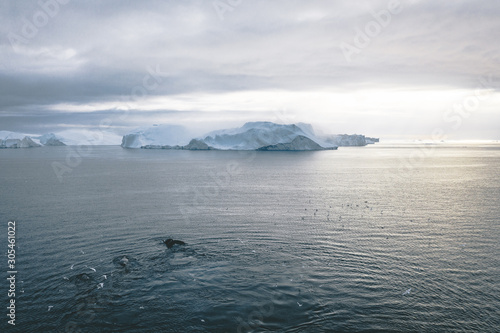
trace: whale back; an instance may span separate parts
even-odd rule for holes
[[[185,242],[179,240],[169,239],[171,238],[164,240],[165,245],[170,249],[171,248],[175,245],[185,245]]]

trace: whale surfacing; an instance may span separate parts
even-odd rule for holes
[[[185,245],[185,242],[178,240],[170,239],[168,239],[163,241],[167,247],[168,248],[170,249],[171,248],[175,245]]]

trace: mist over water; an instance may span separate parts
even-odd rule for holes
[[[1,323],[2,331],[23,332],[313,332],[349,331],[494,332],[500,327],[500,227],[500,145],[376,146],[313,152],[269,152],[130,150],[112,146],[94,147],[85,153],[80,163],[58,180],[51,163],[64,163],[74,147],[43,147],[34,149],[0,150],[0,216],[4,227],[10,219],[17,222],[17,260],[16,327]],[[187,245],[167,249],[161,240],[168,238],[183,240]],[[6,261],[7,237],[1,237],[0,245]],[[7,304],[6,292],[2,292],[2,304]]]

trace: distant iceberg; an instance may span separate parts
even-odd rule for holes
[[[116,145],[121,140],[121,146],[125,148],[191,150],[249,150],[272,151],[286,150],[290,151],[317,150],[330,150],[345,146],[363,146],[377,142],[378,138],[372,138],[361,135],[333,135],[321,136],[316,134],[312,126],[304,123],[290,124],[280,124],[269,122],[249,122],[238,128],[216,130],[202,136],[197,135],[194,131],[183,126],[170,124],[139,128],[122,137],[110,132],[92,130],[74,129],[41,135],[31,135],[7,131],[0,131],[0,148],[25,148],[45,146],[84,145]]]
[[[86,145],[117,145],[123,137],[111,132],[98,130],[78,129],[69,129],[55,133],[49,133],[41,135],[25,134],[16,132],[4,131],[0,131],[0,148],[25,148],[45,146]]]
[[[142,148],[140,147],[159,148],[168,149],[167,146],[171,147],[187,145],[191,141],[192,137],[191,133],[184,127],[179,125],[160,125],[147,128],[140,128],[129,134],[123,136],[121,146],[125,148]]]
[[[39,147],[42,145],[34,141],[30,136],[19,133],[7,131],[0,131],[0,148],[24,148]]]
[[[122,138],[122,136],[109,131],[102,130],[96,129],[70,129],[64,130],[60,132],[55,133],[56,138],[63,143],[67,145],[80,145],[84,146],[97,145],[119,145]]]
[[[229,129],[224,129],[213,131],[201,137],[194,137],[186,128],[176,125],[162,125],[139,129],[122,137],[122,147],[127,148],[160,149],[191,150],[234,150],[287,151],[305,151],[335,149],[339,146],[363,146],[378,139],[367,138],[362,135],[342,135],[321,137],[316,135],[312,126],[304,123],[292,124],[278,124],[270,122],[248,122],[241,127]]]
[[[38,138],[41,144],[45,145],[46,146],[63,146],[67,145],[61,141],[63,140],[61,137],[57,136],[53,133],[48,133],[50,134],[45,134],[41,136]]]
[[[65,143],[62,142],[63,139],[53,133],[45,134],[41,136],[29,135],[24,134],[15,132],[5,131],[0,131],[0,148],[28,148],[46,146],[65,146]]]
[[[330,144],[339,146],[343,147],[354,146],[365,146],[369,144],[373,144],[380,141],[378,138],[365,137],[364,135],[360,135],[356,134],[352,135],[344,134],[339,135],[331,135],[324,138],[325,142]]]

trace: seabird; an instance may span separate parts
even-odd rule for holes
[[[95,268],[89,267],[86,265],[85,264],[85,268],[87,268],[93,271],[94,272],[96,272],[96,269]]]

